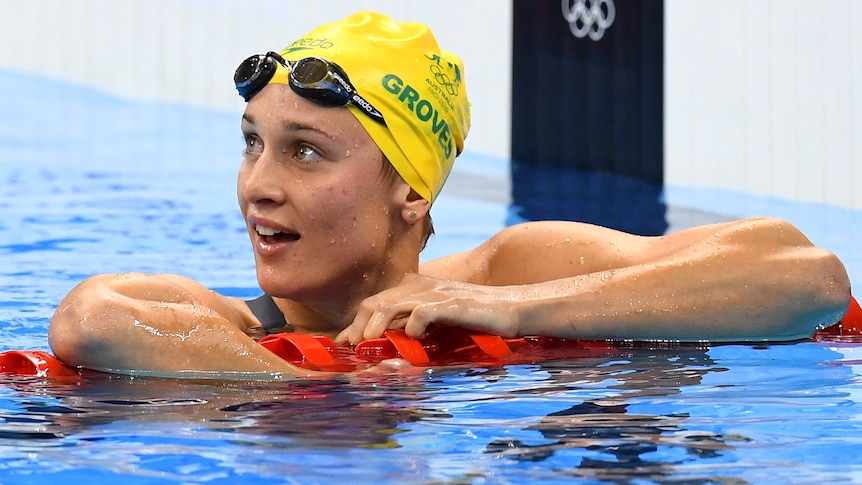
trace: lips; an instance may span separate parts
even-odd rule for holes
[[[272,245],[284,242],[292,242],[296,241],[300,238],[300,234],[287,230],[283,230],[272,227],[269,227],[262,224],[255,224],[254,226],[255,230],[266,244]]]
[[[262,256],[273,256],[289,249],[300,240],[301,236],[296,230],[267,219],[257,216],[252,216],[248,218],[248,224],[252,230],[252,235],[257,235],[252,241],[257,253]]]

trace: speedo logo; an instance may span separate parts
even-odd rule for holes
[[[296,40],[285,48],[285,52],[288,53],[315,48],[328,49],[333,47],[334,43],[324,38],[310,38],[312,37]]]
[[[382,86],[389,92],[397,96],[399,101],[411,112],[420,123],[429,124],[432,132],[437,136],[437,141],[446,159],[451,157],[453,150],[453,142],[450,128],[447,122],[430,101],[422,98],[417,90],[411,86],[406,84],[395,74],[387,74],[382,81]]]

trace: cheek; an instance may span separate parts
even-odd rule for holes
[[[247,205],[243,196],[241,188],[243,181],[243,171],[244,170],[240,169],[237,175],[236,188],[236,193],[237,201],[243,216],[247,216]]]
[[[361,194],[350,187],[340,184],[315,184],[306,187],[300,196],[297,190],[293,192],[292,204],[296,212],[296,217],[304,221],[304,224],[310,235],[314,233],[323,240],[341,241],[344,234],[352,229],[358,216]]]
[[[328,220],[337,221],[337,229],[354,232],[357,236],[371,232],[389,231],[388,222],[390,212],[388,188],[377,179],[373,178],[356,183],[352,183],[333,185],[322,188],[319,208],[326,213]]]
[[[319,188],[311,199],[317,206],[316,212],[321,215],[322,220],[330,221],[335,228],[340,228],[357,220],[365,209],[366,203],[363,191],[351,186],[338,184]]]

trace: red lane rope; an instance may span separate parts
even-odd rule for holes
[[[352,354],[337,346],[327,337],[296,333],[272,334],[260,340],[260,344],[293,365],[313,370],[336,372],[349,372],[389,359],[399,358],[418,366],[439,366],[475,363],[491,365],[537,362],[554,359],[607,356],[617,353],[627,347],[607,341],[595,341],[541,337],[505,339],[499,336],[473,333],[456,327],[441,326],[431,330],[426,338],[420,340],[409,338],[403,330],[389,330],[380,338],[367,340],[357,345]],[[81,377],[81,370],[66,365],[48,352],[31,350],[12,350],[0,353],[0,373],[42,377]],[[852,297],[846,313],[839,322],[815,333],[813,337],[814,341],[840,341],[862,343],[862,308],[856,299]]]

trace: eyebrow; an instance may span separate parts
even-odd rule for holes
[[[331,139],[332,135],[318,127],[310,124],[297,122],[287,122],[283,124],[283,131],[288,132],[296,132],[309,131]],[[244,113],[242,116],[243,120],[252,125],[256,125],[254,119],[249,115]]]

